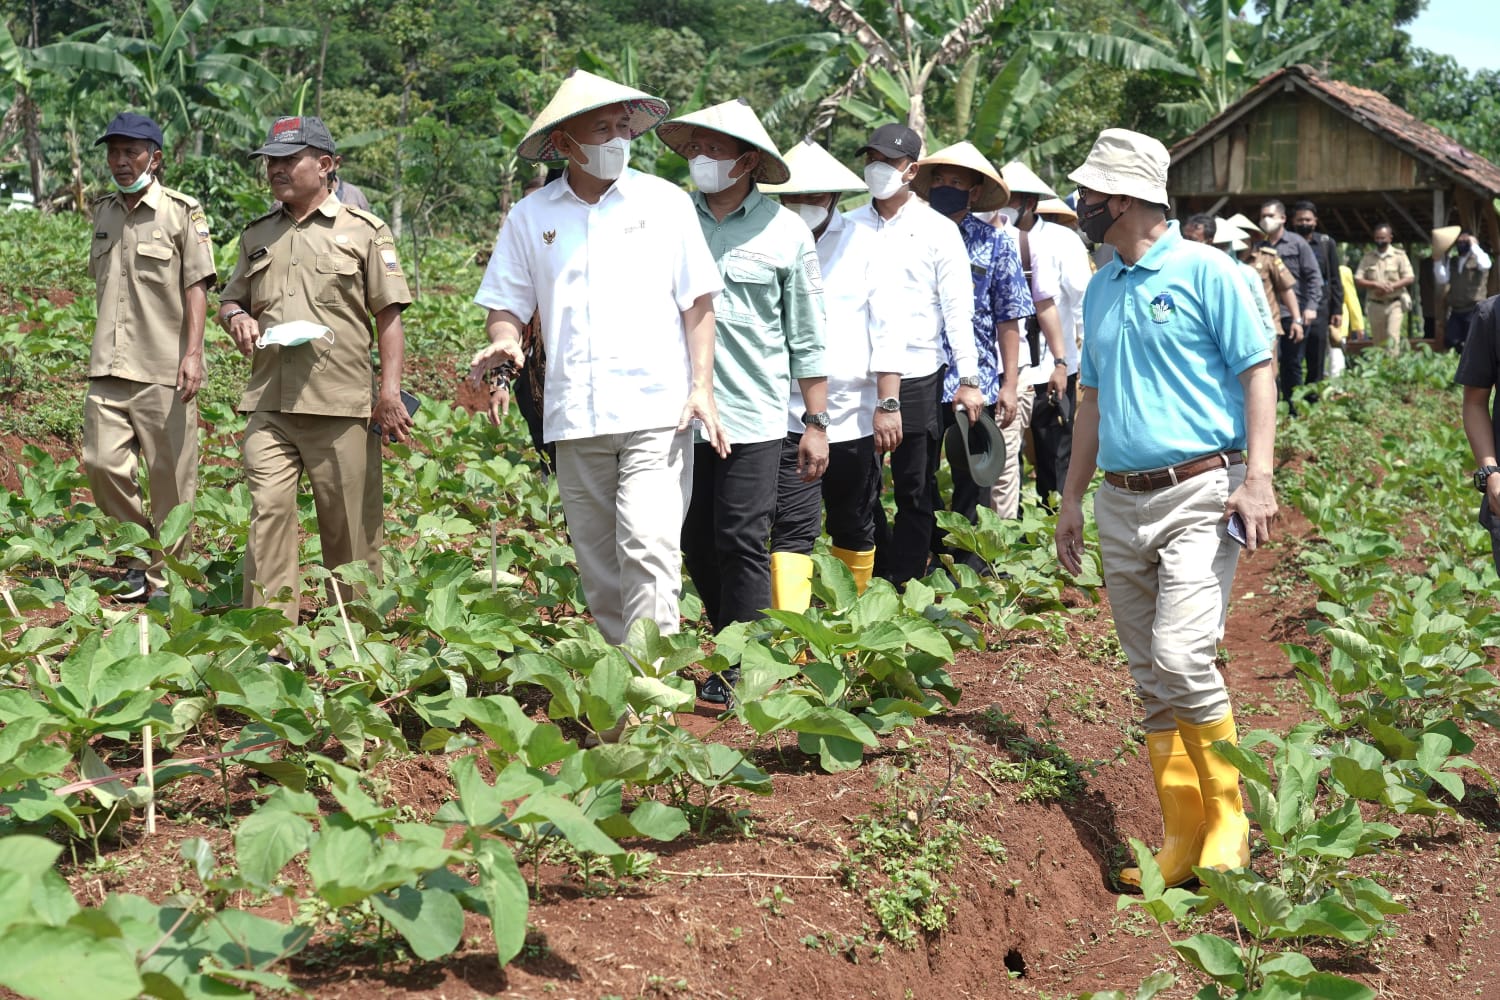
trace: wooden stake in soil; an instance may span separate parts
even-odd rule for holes
[[[0,592],[3,596],[4,602],[12,616],[20,622],[21,616],[8,587],[0,588]],[[34,658],[43,676],[49,684],[56,684],[56,678],[43,656],[36,654]]]
[[[339,582],[335,577],[332,587],[341,619],[343,624],[347,642],[353,661],[357,664],[359,660],[357,649],[350,622],[342,597]]]
[[[154,769],[153,725],[146,724],[142,731],[144,776],[150,796],[146,809],[146,835],[156,835],[156,811]],[[137,616],[139,635],[139,649],[142,656],[149,655],[149,622],[147,616],[143,613]]]
[[[497,566],[498,521],[492,519],[490,525],[490,539],[491,543],[489,557],[490,581],[492,594],[498,591]]]

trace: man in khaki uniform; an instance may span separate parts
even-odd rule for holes
[[[299,582],[297,495],[300,477],[306,471],[314,498],[322,548],[321,563],[331,569],[361,559],[379,575],[383,517],[380,434],[406,442],[412,419],[399,398],[405,348],[400,312],[412,301],[389,230],[378,217],[340,203],[327,182],[335,165],[334,140],[318,117],[289,117],[276,120],[266,144],[251,155],[264,157],[271,191],[283,206],[253,221],[242,234],[236,267],[223,293],[219,316],[242,353],[253,358],[250,380],[238,408],[249,413],[242,451],[253,506],[244,574],[245,606],[271,605],[297,621]],[[378,391],[372,406],[371,321],[378,339],[381,369]]]
[[[207,289],[216,277],[210,232],[203,210],[193,198],[165,187],[154,176],[161,166],[162,132],[146,115],[118,113],[95,145],[107,144],[108,164],[117,190],[94,202],[95,228],[88,269],[96,284],[97,319],[89,368],[90,385],[85,402],[83,462],[95,501],[103,513],[121,522],[138,524],[156,533],[173,507],[194,502],[197,480],[198,444],[196,395],[203,381],[203,347]],[[163,563],[159,556],[150,565],[134,560],[117,597],[142,602],[164,586]],[[152,498],[148,521],[138,480],[140,460],[145,460]],[[186,534],[168,549],[174,559],[183,558],[188,540]]]
[[[1404,339],[1404,320],[1411,301],[1407,289],[1416,279],[1405,251],[1392,245],[1392,229],[1387,223],[1379,223],[1373,231],[1375,250],[1365,253],[1355,273],[1355,285],[1368,292],[1367,326],[1376,345],[1382,345],[1392,355],[1400,353]]]
[[[1263,245],[1246,249],[1240,258],[1255,270],[1261,280],[1264,295],[1273,318],[1278,316],[1282,307],[1289,310],[1291,317],[1291,337],[1299,340],[1303,335],[1303,327],[1296,297],[1296,280],[1284,263],[1275,247]]]

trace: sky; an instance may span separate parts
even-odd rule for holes
[[[1489,15],[1481,13],[1490,4],[1485,0],[1429,0],[1426,8],[1415,21],[1405,27],[1416,46],[1452,56],[1468,70],[1500,69],[1500,17],[1492,7]],[[1485,21],[1489,22],[1489,29],[1482,26]]]

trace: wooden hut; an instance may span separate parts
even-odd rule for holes
[[[1238,211],[1256,219],[1263,200],[1277,197],[1287,204],[1304,197],[1317,203],[1321,227],[1342,244],[1366,244],[1377,221],[1391,224],[1397,242],[1407,244],[1414,266],[1420,266],[1434,228],[1458,223],[1474,231],[1493,256],[1500,248],[1500,220],[1495,199],[1500,197],[1500,168],[1375,92],[1323,77],[1299,64],[1270,74],[1237,102],[1173,148],[1168,187],[1179,219],[1198,211],[1228,216]],[[1500,266],[1490,273],[1490,293],[1500,292]],[[1428,305],[1426,314],[1441,313]]]

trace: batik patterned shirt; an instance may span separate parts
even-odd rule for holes
[[[1002,375],[996,331],[997,324],[1007,321],[1020,320],[1035,313],[1034,302],[1023,271],[1016,237],[1010,227],[998,229],[969,213],[958,225],[968,252],[975,293],[973,331],[978,352],[980,391],[988,405],[998,402]],[[959,386],[959,375],[953,360],[951,347],[945,338],[944,346],[948,356],[948,366],[944,381],[943,402],[952,402]],[[1030,360],[1023,356],[1018,359],[1018,368],[1024,368]]]

